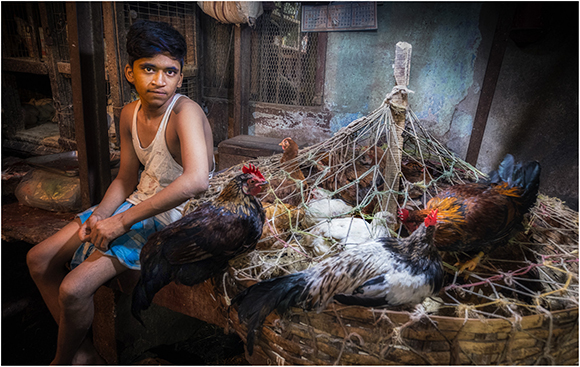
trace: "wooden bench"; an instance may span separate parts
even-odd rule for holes
[[[117,337],[120,332],[117,320],[119,314],[127,315],[129,310],[120,310],[118,302],[120,297],[130,295],[139,277],[139,271],[126,271],[97,290],[94,298],[95,306],[95,312],[93,326],[93,337],[96,348],[109,364],[118,364],[119,349],[117,345]],[[172,283],[161,290],[154,298],[155,304],[180,313],[218,326],[227,330],[227,306],[222,298],[213,296],[215,284],[215,280],[209,280],[193,288]],[[17,202],[2,205],[2,238],[6,241],[24,241],[32,246],[39,243],[55,233],[75,218],[75,213],[58,213],[22,205]]]
[[[128,270],[98,289],[94,297],[95,311],[93,325],[93,339],[96,348],[108,364],[119,364],[119,341],[126,337],[127,331],[141,333],[145,331],[131,316],[129,310],[131,293],[139,277],[139,271]],[[158,292],[154,298],[153,303],[180,314],[186,315],[220,327],[227,333],[235,333],[240,327],[237,317],[229,308],[223,296],[222,280],[220,276],[192,287],[171,283]],[[34,245],[49,237],[75,218],[75,213],[57,213],[21,205],[17,202],[2,206],[2,237],[8,240],[21,240]],[[282,139],[243,135],[221,142],[218,147],[219,170],[227,168],[242,162],[262,156],[267,156],[284,152],[279,144]],[[256,352],[250,362],[263,365],[265,360],[257,357]],[[146,310],[142,314],[153,313],[156,311]]]

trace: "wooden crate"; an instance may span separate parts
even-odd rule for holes
[[[279,144],[283,139],[246,135],[240,135],[233,138],[222,141],[218,146],[219,162],[219,170],[222,170],[257,157],[268,156],[284,152],[282,148]]]

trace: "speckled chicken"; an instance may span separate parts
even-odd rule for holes
[[[140,253],[141,269],[141,276],[133,292],[132,305],[132,312],[136,319],[143,323],[140,316],[141,311],[149,307],[155,294],[163,287],[173,281],[190,286],[200,283],[225,269],[230,259],[242,253],[253,250],[262,233],[265,216],[262,206],[255,196],[267,182],[257,168],[251,165],[242,169],[242,173],[232,179],[214,201],[204,203],[182,218],[150,236]]]
[[[284,314],[291,306],[299,306],[306,310],[323,310],[333,299],[346,304],[377,307],[382,306],[395,306],[421,303],[426,297],[439,293],[443,282],[443,271],[441,258],[432,241],[438,214],[435,209],[425,220],[413,234],[406,238],[383,237],[355,246],[326,259],[304,271],[260,282],[246,289],[234,298],[233,303],[239,303],[238,314],[240,320],[246,324],[248,329],[247,340],[248,353],[252,354],[256,332],[270,313],[277,308],[279,313]]]

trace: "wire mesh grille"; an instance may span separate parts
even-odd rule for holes
[[[40,52],[38,33],[39,15],[37,6],[28,6],[24,3],[5,3],[1,5],[3,10],[2,19],[2,53],[3,57],[28,58],[39,58]]]
[[[47,2],[46,4],[49,26],[51,29],[51,39],[56,50],[58,61],[65,62],[70,62],[70,52],[68,42],[68,31],[66,11],[65,3],[59,2]]]
[[[205,97],[220,98],[227,99],[228,91],[233,88],[233,74],[234,52],[233,48],[234,34],[234,25],[228,24],[222,24],[204,13],[200,15],[201,25],[206,35],[204,39],[204,60],[203,67],[204,73],[203,84]]]
[[[300,24],[301,10],[300,3],[290,3],[276,2],[276,8],[270,13],[265,13],[256,21],[256,29],[252,31],[251,60],[251,92],[250,99],[255,101],[290,105],[313,106],[322,104],[320,98],[316,96],[316,73],[318,37],[316,33],[300,33]]]

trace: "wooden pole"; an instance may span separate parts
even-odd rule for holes
[[[75,131],[78,155],[82,207],[86,208],[99,202],[102,198],[111,181],[109,147],[106,108],[106,87],[104,75],[105,67],[102,22],[102,8],[100,3],[74,2],[66,2],[66,8],[71,69],[71,80],[73,96]]]
[[[403,148],[403,142],[402,133],[404,129],[408,107],[408,94],[405,88],[409,85],[412,46],[405,42],[397,42],[394,67],[394,74],[396,82],[396,86],[390,97],[390,103],[394,124],[389,132],[390,136],[390,142],[387,157],[386,172],[384,173],[386,184],[390,190],[396,191],[399,187],[399,183],[401,167],[401,152]],[[395,193],[387,196],[387,200],[386,206],[388,212],[396,216],[397,212],[397,202]]]

